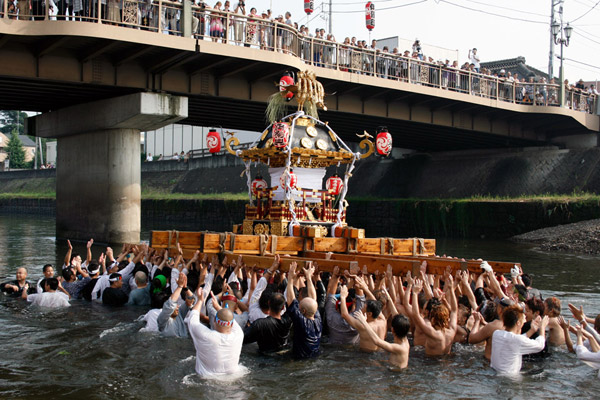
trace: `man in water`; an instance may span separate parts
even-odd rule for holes
[[[134,277],[137,288],[131,291],[129,295],[128,305],[135,305],[148,306],[151,304],[150,287],[148,283],[147,274],[143,271],[136,272]]]
[[[491,367],[501,374],[514,375],[518,374],[522,365],[522,355],[527,354],[536,353],[542,350],[545,345],[545,329],[548,323],[548,316],[542,318],[538,316],[532,321],[530,330],[525,334],[521,335],[521,330],[525,322],[525,314],[519,305],[513,305],[504,310],[502,317],[505,329],[494,331],[492,340]],[[536,331],[540,335],[535,339],[529,339]]]
[[[425,351],[426,355],[435,356],[449,354],[451,350],[452,345],[457,328],[457,302],[453,288],[453,276],[447,273],[444,277],[446,298],[449,305],[441,304],[433,306],[429,314],[429,320],[431,324],[426,324],[419,311],[418,300],[418,295],[424,285],[422,280],[416,280],[412,288],[413,298],[413,321],[417,326],[421,328],[426,337],[425,346]]]
[[[346,301],[348,294],[348,289],[346,286],[342,286],[340,293],[340,308],[342,317],[346,320],[346,322],[358,331],[360,336],[360,349],[363,351],[370,352],[377,351],[379,347],[373,341],[367,330],[357,318],[355,313],[352,317],[348,312]],[[366,309],[366,316],[368,324],[381,340],[384,340],[387,330],[387,322],[385,318],[380,318],[382,308],[382,304],[377,300],[367,300]],[[356,276],[355,281],[357,286],[361,286],[365,283]]]
[[[105,289],[102,298],[102,302],[104,305],[115,306],[122,306],[126,304],[128,300],[128,296],[122,289],[123,283],[123,279],[121,274],[117,273],[112,273],[109,278],[110,287]]]
[[[188,330],[185,321],[189,309],[194,303],[195,299],[192,292],[187,289],[187,276],[181,271],[177,281],[177,287],[170,297],[164,304],[162,310],[157,319],[157,323],[159,330],[164,336],[188,337]],[[180,296],[184,292],[185,300],[185,304],[181,306],[178,303]]]
[[[274,293],[269,299],[269,315],[265,318],[257,319],[246,329],[244,339],[244,344],[249,343],[258,342],[258,348],[261,353],[274,353],[286,349],[288,345],[292,321],[289,315],[286,313],[282,315],[283,310],[285,306],[285,297],[280,293]]]
[[[225,376],[236,373],[240,371],[239,360],[243,342],[244,335],[242,329],[234,320],[231,310],[224,308],[218,311],[215,318],[215,330],[211,330],[200,322],[200,311],[204,298],[202,287],[198,286],[196,293],[197,298],[197,302],[189,313],[187,321],[189,331],[196,349],[196,371],[201,377],[221,376]]]
[[[288,309],[287,313],[289,314],[293,322],[293,328],[294,332],[293,341],[293,356],[297,359],[303,359],[315,357],[320,354],[320,343],[322,331],[322,322],[316,299],[316,291],[312,279],[314,268],[311,264],[303,269],[306,281],[308,295],[299,304],[294,291],[294,282],[297,276],[296,271],[297,263],[292,261],[288,273],[288,282],[286,290],[286,297]]]
[[[0,284],[0,291],[1,291],[12,297],[21,297],[23,293],[25,286],[27,287],[26,292],[29,294],[36,293],[36,289],[27,281],[28,270],[24,267],[19,267],[16,272],[16,280]]]
[[[46,278],[45,283],[44,292],[35,294],[27,294],[28,284],[27,282],[22,293],[22,298],[37,306],[53,308],[66,307],[70,306],[68,299],[68,295],[57,291],[59,283],[57,278]]]

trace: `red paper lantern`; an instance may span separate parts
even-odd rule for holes
[[[369,1],[366,5],[365,11],[366,13],[366,26],[369,31],[371,31],[375,26],[375,7],[373,2]]]
[[[288,90],[287,87],[293,85],[294,85],[294,80],[292,76],[288,75],[285,75],[280,78],[279,87],[280,87],[280,91],[286,100],[286,101],[290,101],[294,96],[294,93]]]
[[[210,153],[217,153],[221,151],[222,142],[221,140],[221,136],[217,131],[216,129],[212,128],[211,128],[208,133],[206,139],[206,143]]]
[[[262,177],[259,173],[252,182],[251,187],[252,192],[254,196],[257,196],[259,188],[260,190],[267,188],[267,183]]]
[[[287,123],[282,122],[278,122],[273,124],[272,136],[273,144],[275,147],[280,149],[286,147],[288,144],[290,135],[289,126]]]
[[[314,1],[310,0],[304,0],[304,10],[306,14],[310,15],[314,10]]]
[[[376,149],[378,153],[383,156],[387,156],[391,153],[392,149],[392,137],[388,131],[386,127],[380,127],[379,132],[376,138]]]
[[[283,173],[280,178],[281,187],[285,190],[296,188],[297,182],[297,177],[294,173],[292,168],[291,170],[290,168],[289,173]],[[286,181],[289,174],[289,188],[286,182]]]
[[[326,188],[328,192],[336,196],[339,195],[342,190],[344,186],[343,180],[336,174],[335,174],[329,178],[326,182]]]

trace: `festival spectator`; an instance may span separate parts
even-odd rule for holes
[[[151,162],[153,161],[153,157],[152,157],[151,153],[148,153],[146,158],[146,162]]]

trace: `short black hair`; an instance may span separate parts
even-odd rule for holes
[[[57,278],[51,277],[53,278],[48,278],[45,280],[45,284],[49,286],[50,290],[57,290],[58,286],[58,282],[59,283]]]
[[[64,268],[62,272],[62,277],[68,282],[71,280],[74,275],[74,274],[71,268]]]
[[[269,300],[269,310],[274,313],[276,314],[280,313],[283,309],[285,305],[285,300],[284,296],[280,293],[273,293]]]
[[[380,314],[382,310],[383,306],[381,302],[377,300],[367,300],[366,306],[366,310],[367,312],[371,312],[373,318],[377,318]]]
[[[523,282],[526,287],[531,287],[532,281],[532,277],[528,273],[524,273],[521,277]]]
[[[49,268],[53,268],[53,265],[51,264],[45,264],[43,267],[43,273],[45,273],[48,269]]]
[[[410,329],[410,321],[405,315],[399,314],[394,316],[391,323],[392,328],[393,332],[397,337],[401,339],[407,336]]]
[[[509,329],[513,328],[517,323],[523,312],[520,306],[516,305],[512,305],[505,309],[502,316],[503,321],[505,328]]]
[[[270,290],[265,290],[261,295],[258,302],[259,303],[259,307],[261,310],[265,310],[269,309],[270,299],[273,295],[273,292]]]

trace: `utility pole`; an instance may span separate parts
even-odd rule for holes
[[[554,47],[554,37],[552,31],[552,29],[550,29],[550,48],[549,53],[548,76],[548,81],[549,81],[554,77],[553,74]],[[550,24],[552,25],[554,21],[554,17],[555,5],[556,5],[555,0],[550,0],[551,4]],[[560,2],[560,0],[557,1]]]
[[[332,0],[329,0],[329,33],[332,34],[333,34],[332,21]]]

